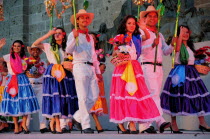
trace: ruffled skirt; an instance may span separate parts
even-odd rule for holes
[[[11,97],[6,91],[7,90],[7,86],[5,87],[1,107],[1,111],[0,115],[7,116],[16,116],[14,117],[21,116],[31,114],[37,112],[39,109],[39,105],[35,94],[29,81],[28,77],[24,74],[19,74],[17,75],[18,83],[18,93],[15,97]]]
[[[156,105],[152,98],[150,93],[149,92],[145,82],[142,69],[138,61],[136,60],[131,61],[133,67],[138,89],[135,93],[135,94],[131,96],[126,90],[126,81],[122,80],[121,77],[126,67],[126,64],[115,67],[114,72],[112,76],[112,80],[110,96],[110,121],[116,123],[122,123],[128,121],[133,121],[141,123],[144,122],[148,122],[153,121],[160,118],[160,114]]]
[[[0,104],[2,101],[4,90],[5,87],[4,86],[0,86]]]
[[[98,99],[97,100],[94,105],[90,111],[92,112],[90,113],[94,113],[99,116],[108,114],[107,102],[105,97],[104,82],[102,81],[100,82],[98,82],[99,90],[100,90]]]
[[[193,115],[200,116],[209,115],[210,113],[210,94],[207,89],[205,85],[201,79],[199,74],[195,68],[191,65],[186,65],[185,68],[185,83],[181,86],[172,87],[172,75],[171,75],[175,69],[179,67],[177,66],[171,70],[167,79],[165,83],[163,91],[161,95],[161,108],[162,106],[164,112],[168,114],[173,116],[184,115]]]
[[[4,88],[4,86],[0,86],[0,112],[1,110],[1,104],[3,96],[5,86]],[[6,123],[6,118],[5,117],[0,115],[0,122]]]
[[[53,66],[53,64],[52,64],[48,66],[43,77],[43,93],[42,108],[42,112],[43,116],[50,118],[57,115],[62,118],[72,117],[72,116],[78,109],[78,101],[76,91],[75,84],[72,73],[69,71],[65,70],[66,76],[59,83],[56,78],[55,78],[51,75],[51,71]]]

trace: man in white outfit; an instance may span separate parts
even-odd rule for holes
[[[97,99],[99,94],[99,90],[97,82],[97,77],[99,80],[103,78],[102,77],[99,67],[99,63],[95,52],[94,43],[92,36],[88,34],[88,26],[92,21],[94,17],[94,13],[88,13],[84,10],[82,8],[76,15],[76,23],[78,27],[78,30],[74,30],[69,34],[67,43],[66,52],[69,53],[73,53],[73,73],[75,80],[76,89],[77,93],[79,106],[79,110],[75,112],[75,113],[73,117],[73,124],[76,124],[79,129],[82,130],[86,133],[94,133],[94,132],[90,127],[90,116],[89,114],[90,110],[94,104]],[[72,15],[70,20],[73,25],[75,25],[75,20],[73,15]],[[80,124],[81,122],[82,129],[81,129]]]
[[[33,47],[27,47],[28,51],[30,55],[29,59],[27,60],[28,62],[28,66],[26,72],[27,77],[28,77],[31,84],[33,88],[37,98],[40,108],[39,114],[40,132],[42,133],[49,132],[49,130],[47,127],[47,122],[46,117],[43,117],[42,114],[42,86],[43,74],[47,66],[45,62],[44,61],[40,59],[40,54],[41,56],[42,51],[41,49],[35,46],[31,46]],[[27,126],[29,126],[31,117],[31,115],[28,115],[27,124]]]
[[[161,33],[158,33],[158,36],[156,36],[157,32],[157,28],[156,25],[158,21],[158,11],[152,6],[148,6],[148,8],[144,11],[140,12],[140,18],[145,18],[146,25],[148,30],[150,34],[150,38],[145,41],[142,42],[142,53],[140,56],[140,60],[145,78],[146,83],[149,90],[158,108],[161,115],[163,114],[162,107],[161,109],[160,102],[160,95],[162,84],[163,78],[162,59],[162,55],[168,55],[172,53],[173,49],[172,45],[168,46],[165,42],[165,39]],[[167,128],[171,126],[170,122],[166,122],[164,118],[163,117],[159,120],[155,121],[159,129],[160,133],[163,133],[165,128]],[[152,124],[150,123],[139,124],[140,132],[155,133],[154,127],[150,126]],[[156,47],[158,47],[157,54],[156,70],[154,73],[154,65],[155,51]],[[141,31],[142,34],[145,33]]]

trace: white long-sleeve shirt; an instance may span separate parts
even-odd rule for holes
[[[69,53],[73,54],[73,64],[80,63],[89,62],[93,63],[93,65],[95,68],[96,74],[100,74],[101,73],[99,67],[99,63],[97,59],[97,56],[95,52],[94,42],[92,37],[93,36],[89,35],[90,39],[90,42],[88,42],[86,38],[86,34],[79,33],[78,40],[78,47],[76,44],[76,40],[73,35],[73,32],[71,32],[68,37],[67,43],[66,52]]]
[[[155,48],[156,50],[155,46],[153,49],[152,45],[154,41],[155,37],[156,39],[156,34],[148,29],[147,29],[150,34],[150,38],[145,41],[142,42],[142,52],[140,56],[140,61],[143,62],[154,62],[155,52]],[[163,36],[160,32],[159,35],[160,35],[159,40],[157,56],[157,61],[158,63],[162,63],[162,55],[168,55],[172,53],[173,49],[174,48],[170,45],[167,45]],[[144,35],[144,32],[141,30],[140,30],[142,35]]]

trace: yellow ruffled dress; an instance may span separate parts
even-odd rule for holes
[[[97,100],[94,105],[91,109],[91,113],[97,113],[95,114],[99,116],[108,114],[108,109],[106,100],[105,95],[104,85],[104,81],[103,80],[99,82],[98,81],[99,90],[100,90],[98,99]]]

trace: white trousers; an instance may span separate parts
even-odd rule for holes
[[[33,88],[37,98],[40,108],[40,110],[38,114],[39,116],[40,129],[46,128],[47,126],[47,122],[46,117],[43,117],[42,114],[42,85],[44,84],[35,84],[38,83],[42,83],[42,77],[38,78],[29,78],[31,84]],[[31,115],[28,115],[27,123],[26,124],[28,128],[30,124]]]
[[[97,82],[97,78],[95,72],[95,68],[92,66],[86,64],[82,64],[78,63],[73,65],[73,73],[75,80],[76,89],[77,93],[79,108],[79,110],[75,112],[74,116],[73,116],[76,121],[82,124],[82,129],[90,128],[90,110],[93,106],[98,97],[99,93],[99,90]]]
[[[162,84],[163,78],[163,73],[162,66],[156,66],[156,72],[154,72],[154,65],[150,64],[143,64],[145,65],[141,65],[143,70],[145,81],[149,91],[153,96],[152,97],[158,109],[160,114],[162,115],[163,113],[162,109],[160,105],[160,96]],[[148,122],[139,125],[140,132],[146,129],[150,126],[152,122]],[[159,128],[162,123],[166,121],[165,120],[162,116],[161,118],[155,121],[158,127]]]
[[[73,120],[71,119],[61,119],[60,117],[59,122],[60,120],[60,125],[61,129],[66,128],[67,128],[68,122],[71,122]]]

